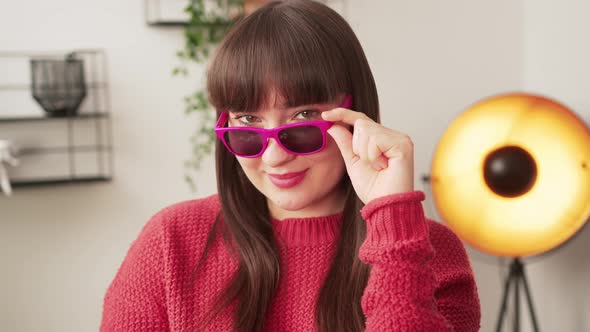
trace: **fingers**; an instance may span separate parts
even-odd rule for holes
[[[360,153],[359,148],[361,145],[359,141],[361,137],[359,134],[360,133],[356,130],[353,130],[352,139],[352,151],[354,155],[360,156]]]
[[[371,164],[375,170],[380,170],[388,167],[387,159],[383,155],[379,148],[375,133],[370,134],[379,128],[373,128],[372,124],[368,122],[363,124],[363,120],[359,120],[355,125],[354,134],[349,131],[349,129],[339,124],[334,124],[328,131],[335,141],[340,150],[346,164],[349,165],[359,160],[363,160]]]
[[[367,161],[375,170],[380,170],[388,167],[388,162],[380,148],[377,137],[381,137],[383,133],[379,125],[371,121],[367,121],[362,119],[356,121],[353,137],[353,152],[359,156],[360,160]]]
[[[329,111],[322,112],[321,115],[324,120],[329,121],[336,122],[340,121],[345,123],[349,125],[354,125],[357,120],[361,120],[373,121],[368,116],[363,113],[344,108],[336,108]]]
[[[351,132],[347,128],[343,126],[338,124],[334,124],[327,132],[330,134],[336,143],[340,151],[347,166],[352,162],[358,160],[358,156],[353,152],[352,145],[353,136]]]
[[[376,162],[377,158],[381,156],[381,152],[376,144],[376,140],[374,136],[370,136],[368,140],[367,157],[365,158],[371,162]]]
[[[379,148],[378,144],[377,144],[375,136],[370,136],[368,140],[367,151],[367,159],[371,164],[374,169],[379,170],[383,169],[388,167],[388,159],[384,156]]]
[[[352,133],[346,128],[344,124],[336,123],[327,131],[335,140],[344,158],[347,167],[360,160],[365,162],[376,170],[388,168],[390,159],[407,156],[411,156],[413,152],[413,145],[409,137],[406,135],[384,127],[362,114],[362,116],[351,114],[356,112],[344,109],[333,109],[335,115],[331,115],[324,117],[326,118],[347,123],[353,118],[357,118],[352,124],[354,129]],[[342,110],[349,112],[340,112]]]
[[[354,129],[352,146],[354,154],[358,155],[360,159],[365,161],[368,160],[368,147],[370,135],[369,130],[366,125],[362,123],[362,120],[358,120],[355,124]]]

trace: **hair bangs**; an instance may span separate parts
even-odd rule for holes
[[[351,80],[345,64],[345,59],[337,43],[333,45],[324,45],[333,42],[323,31],[313,26],[319,24],[295,9],[281,8],[285,10],[271,10],[256,12],[237,23],[218,50],[217,54],[208,71],[208,89],[210,102],[219,112],[227,110],[237,110],[247,112],[254,112],[264,107],[292,107],[300,105],[332,102],[341,95],[351,93]]]

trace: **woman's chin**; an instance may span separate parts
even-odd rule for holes
[[[302,209],[306,207],[307,206],[306,202],[303,201],[298,199],[292,199],[280,197],[274,200],[273,201],[273,202],[277,208],[288,211],[297,211]]]
[[[272,203],[274,209],[278,209],[291,212],[303,210],[310,205],[310,196],[301,193],[297,193],[279,192],[280,193],[275,193],[268,196],[267,194],[267,198],[269,198]]]

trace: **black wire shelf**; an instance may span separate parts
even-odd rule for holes
[[[52,117],[41,114],[37,116],[36,115],[24,116],[20,116],[0,117],[0,123],[23,122],[39,122],[44,121],[75,120],[94,119],[105,118],[109,118],[109,113],[103,112],[98,112],[94,113],[90,113],[80,114],[72,116],[56,117]]]
[[[30,84],[0,84],[0,90],[18,91],[19,90],[30,90],[31,86]],[[90,89],[101,88],[105,88],[107,87],[106,83],[96,82],[90,82],[85,85]]]
[[[81,177],[59,178],[36,179],[26,180],[11,180],[11,186],[16,188],[17,187],[21,188],[28,187],[46,186],[61,185],[81,183],[104,182],[110,182],[112,179],[112,177],[104,176],[79,176]]]
[[[112,151],[112,146],[90,145],[84,146],[75,146],[43,147],[23,148],[19,150],[18,156],[20,157],[30,155],[35,155],[45,153],[64,153],[87,152],[108,151]]]
[[[25,70],[14,71],[10,76],[0,77],[0,90],[3,94],[2,106],[4,114],[0,116],[0,139],[14,142],[16,147],[15,156],[19,161],[19,165],[8,168],[9,180],[12,187],[25,187],[48,186],[102,182],[110,182],[114,178],[112,122],[106,53],[101,49],[83,49],[64,52],[51,51],[47,52],[0,52],[0,65],[7,67],[25,68],[32,65],[32,59],[63,59],[65,55],[75,54],[75,58],[83,60],[86,95],[79,112],[62,114],[46,112],[35,113],[39,106],[30,102],[34,97],[32,77],[27,78]],[[22,115],[14,114],[13,110],[17,111],[23,106]],[[25,82],[30,79],[31,84]]]

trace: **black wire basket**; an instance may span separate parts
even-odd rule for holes
[[[74,53],[70,53],[63,59],[47,58],[31,59],[31,80],[32,84],[31,89],[33,98],[39,103],[48,116],[53,117],[63,117],[76,116],[79,108],[87,93],[87,89],[84,74],[84,65],[82,59],[76,58]]]

